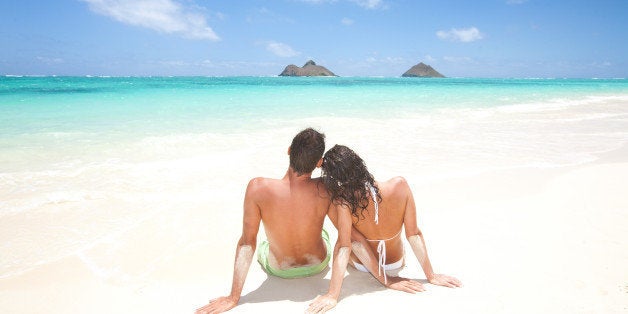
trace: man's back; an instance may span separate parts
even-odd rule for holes
[[[298,176],[290,170],[283,179],[256,178],[251,181],[251,186],[255,191],[255,201],[259,207],[261,218],[270,246],[270,262],[272,267],[279,269],[285,269],[293,267],[317,264],[324,260],[327,254],[327,249],[321,237],[322,226],[329,207],[329,202],[324,186],[320,184],[318,179],[311,179],[308,175]]]
[[[197,314],[218,313],[223,312],[235,307],[240,299],[246,276],[256,250],[259,264],[268,274],[284,278],[296,278],[310,276],[320,273],[327,267],[332,254],[332,250],[340,252],[334,259],[329,293],[318,297],[312,305],[318,309],[328,309],[334,306],[338,299],[350,251],[351,219],[348,211],[343,215],[337,214],[338,236],[335,248],[331,245],[328,234],[322,228],[325,217],[328,213],[330,202],[323,184],[311,177],[313,170],[322,165],[322,157],[325,149],[324,134],[308,127],[294,137],[288,150],[289,166],[285,176],[281,179],[256,178],[250,181],[244,197],[242,235],[238,241],[236,252],[232,285],[230,294],[213,300],[208,304],[197,310]],[[257,242],[260,223],[263,223],[268,241]]]

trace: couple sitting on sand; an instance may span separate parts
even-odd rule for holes
[[[269,274],[284,278],[295,278],[309,276],[319,273],[327,267],[332,250],[328,234],[323,228],[324,219],[327,215],[339,232],[333,252],[332,274],[328,293],[316,298],[307,309],[307,313],[322,313],[336,306],[348,262],[359,270],[369,272],[386,287],[412,293],[425,290],[421,283],[401,277],[388,277],[385,271],[399,268],[404,265],[404,250],[400,235],[403,226],[408,241],[430,283],[450,287],[460,287],[460,281],[450,276],[434,273],[428,257],[422,234],[417,225],[416,211],[412,192],[404,179],[399,177],[383,182],[376,182],[360,157],[347,147],[336,145],[323,155],[325,148],[324,135],[308,127],[295,136],[288,151],[290,164],[283,179],[256,178],[251,180],[247,187],[244,201],[243,232],[237,245],[232,286],[230,295],[218,298],[196,311],[197,314],[224,312],[236,306],[240,298],[246,276],[256,249],[259,226],[263,222],[267,239],[258,246],[258,260],[264,270]],[[317,166],[322,168],[321,178],[311,178],[311,173]]]

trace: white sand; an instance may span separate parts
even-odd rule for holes
[[[350,269],[345,279],[340,301],[334,313],[380,313],[389,309],[407,309],[427,313],[628,313],[628,152],[625,148],[607,154],[595,162],[573,167],[540,169],[527,168],[482,174],[462,179],[443,180],[436,184],[416,184],[418,178],[406,176],[413,187],[419,210],[419,224],[425,235],[430,257],[436,271],[458,277],[464,284],[464,288],[452,289],[425,284],[428,291],[414,295],[384,289],[369,275]],[[127,280],[122,276],[106,276],[94,261],[100,256],[97,247],[92,248],[88,256],[69,255],[20,274],[0,279],[0,313],[191,313],[212,298],[229,292],[236,243],[241,228],[240,211],[235,209],[211,214],[206,208],[181,206],[181,217],[190,225],[187,231],[178,224],[169,231],[180,234],[202,229],[206,238],[192,244],[151,238],[156,231],[171,228],[168,223],[155,218],[128,237],[124,247],[117,247],[116,264],[120,273],[139,275]],[[306,279],[287,280],[269,278],[255,262],[250,270],[240,304],[232,313],[302,312],[316,295],[326,292],[330,276],[329,272]],[[147,263],[141,258],[163,244],[178,249],[176,255],[156,263]],[[401,275],[426,283],[415,258],[410,257]],[[24,227],[16,220],[11,226],[4,225],[6,233],[17,232]],[[226,208],[242,201],[224,199]],[[382,167],[386,160],[374,160],[375,167]],[[336,231],[328,225],[334,241]]]
[[[229,134],[179,134],[110,144],[112,160],[87,155],[84,162],[62,168],[52,165],[4,174],[3,181],[11,183],[11,191],[0,189],[0,224],[0,313],[191,313],[212,298],[229,293],[235,249],[241,231],[242,199],[246,184],[252,176],[282,177],[287,167],[287,147],[293,135],[308,124],[326,132],[328,147],[336,143],[351,145],[363,158],[378,180],[402,174],[412,185],[418,209],[418,217],[435,271],[459,277],[465,287],[452,289],[425,284],[428,291],[414,295],[385,289],[369,275],[349,269],[335,313],[381,313],[391,308],[435,313],[628,313],[628,147],[617,148],[628,143],[628,102],[624,97],[556,108],[512,107],[418,113],[394,119],[370,119],[338,117],[308,118],[287,122],[277,129]],[[330,272],[297,281],[268,278],[256,263],[251,266],[241,301],[233,313],[303,312],[310,301],[328,289]],[[401,275],[426,282],[415,258],[410,257]],[[335,242],[335,231],[329,222],[326,226]]]

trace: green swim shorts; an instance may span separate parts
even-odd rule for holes
[[[263,269],[269,274],[283,278],[298,278],[311,276],[319,273],[327,267],[332,253],[332,249],[327,231],[323,229],[321,235],[327,248],[327,256],[320,264],[316,265],[297,267],[284,270],[275,269],[270,266],[268,261],[269,251],[269,242],[266,240],[262,242],[258,245],[258,261]]]

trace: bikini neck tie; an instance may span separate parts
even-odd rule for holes
[[[378,244],[377,250],[379,258],[378,263],[378,274],[382,276],[382,271],[383,273],[385,284],[387,284],[387,275],[384,267],[386,260],[386,240],[380,240]],[[374,220],[377,225],[378,223],[379,211],[376,192],[374,188],[370,183],[366,183],[367,188],[370,190],[370,193],[373,200],[375,211],[375,215]]]
[[[366,183],[367,188],[370,190],[370,193],[373,200],[375,211],[375,216],[374,220],[377,225],[378,223],[378,205],[376,192],[374,188],[370,183]]]

